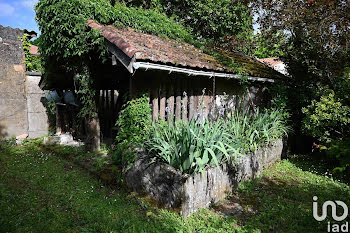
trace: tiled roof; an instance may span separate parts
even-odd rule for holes
[[[284,63],[280,60],[278,59],[280,58],[273,57],[269,57],[271,58],[267,58],[257,59],[261,62],[271,67],[275,67],[276,65]]]
[[[38,48],[37,46],[33,45],[31,45],[30,50],[30,54],[35,56],[39,55]]]
[[[118,28],[111,25],[103,26],[89,19],[88,24],[89,27],[99,30],[105,38],[120,49],[130,58],[134,58],[138,61],[148,61],[165,64],[179,66],[225,72],[233,72],[232,68],[224,66],[214,57],[204,53],[203,51],[189,44],[179,42],[175,40],[160,37],[136,31],[130,28]],[[226,55],[239,64],[248,71],[249,75],[260,77],[272,78],[279,75],[272,69],[254,59],[240,53],[227,53]]]

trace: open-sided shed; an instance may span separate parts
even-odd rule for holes
[[[216,111],[224,111],[228,108],[233,110],[237,109],[244,111],[249,108],[254,109],[258,106],[268,105],[268,95],[266,95],[266,87],[279,80],[284,76],[257,60],[240,53],[229,53],[225,55],[245,70],[245,74],[240,74],[232,68],[224,65],[218,59],[191,45],[173,40],[143,33],[128,28],[119,28],[109,25],[103,26],[89,19],[88,24],[91,30],[98,30],[105,39],[109,52],[108,63],[96,63],[92,69],[98,79],[95,83],[95,87],[98,91],[97,101],[99,108],[99,119],[103,139],[114,137],[114,125],[123,102],[123,94],[128,93],[131,98],[147,92],[152,110],[152,119],[166,120],[168,114],[174,114],[175,119],[186,121],[196,116],[207,117]],[[58,89],[65,90],[74,89],[73,77],[66,74],[48,74],[48,78],[41,85],[51,89]]]

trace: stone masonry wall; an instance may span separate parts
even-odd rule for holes
[[[24,54],[21,41],[19,39],[24,33],[19,29],[15,29],[8,27],[4,27],[0,25],[0,138],[7,138],[27,133],[28,126],[25,82],[25,75]]]
[[[41,78],[40,74],[28,74],[26,78],[27,98],[28,123],[28,132],[29,138],[37,138],[48,134],[49,125],[48,122],[48,118],[45,105],[46,100],[44,91],[40,89],[39,84]]]
[[[161,206],[172,209],[177,211],[186,217],[202,208],[208,207],[211,203],[215,203],[226,197],[227,194],[235,190],[240,182],[248,179],[257,177],[261,172],[264,167],[272,164],[281,158],[283,146],[282,140],[278,140],[270,145],[260,149],[256,152],[245,155],[239,156],[236,161],[229,164],[224,164],[220,167],[207,168],[206,172],[189,176],[180,172],[169,165],[162,163],[150,163],[150,158],[145,153],[141,153],[134,166],[126,173],[126,182],[130,188],[135,191],[149,196]]]

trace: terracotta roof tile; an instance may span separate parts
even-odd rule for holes
[[[271,67],[274,67],[279,64],[284,63],[280,60],[278,59],[280,58],[274,57],[269,57],[271,58],[267,58],[257,59],[261,62]]]
[[[219,71],[232,73],[232,68],[221,65],[219,61],[214,57],[204,53],[203,51],[189,44],[183,43],[173,40],[139,32],[129,28],[117,28],[111,25],[103,26],[100,25],[91,20],[88,20],[88,26],[99,30],[106,39],[117,46],[120,49],[129,57],[134,58],[138,61],[150,61],[179,66],[204,69],[215,71]],[[234,53],[226,53],[227,57],[233,60],[242,66],[247,71],[249,75],[260,77],[273,78],[278,76],[280,79],[280,74],[269,67],[256,60],[238,52]]]
[[[31,45],[30,50],[30,54],[35,56],[39,55],[38,48],[37,46],[33,45]]]
[[[213,70],[222,71],[227,70],[220,64],[214,58],[204,53],[199,49],[194,47],[194,46],[171,39],[167,39],[152,35],[147,34],[124,28],[117,28],[111,25],[105,26],[100,25],[89,19],[88,24],[90,27],[101,31],[103,36],[109,41],[114,44],[124,52],[128,56],[131,58],[135,56],[136,60],[145,60],[159,62],[166,64],[180,65],[188,67],[199,68],[205,68],[209,70]]]

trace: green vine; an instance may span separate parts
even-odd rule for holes
[[[96,91],[93,87],[93,79],[91,78],[91,74],[87,67],[84,67],[83,71],[78,75],[75,76],[75,80],[78,86],[77,93],[80,97],[81,107],[78,117],[82,118],[82,119],[86,118],[90,118],[95,116],[97,107],[95,101]]]
[[[42,69],[40,57],[38,56],[34,56],[30,54],[30,49],[32,45],[29,41],[30,39],[29,35],[25,33],[20,39],[22,43],[24,52],[25,54],[25,59],[26,71],[31,71],[42,72],[43,69]]]

